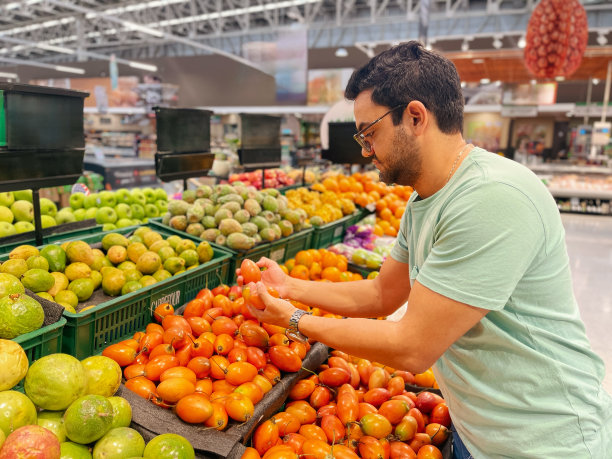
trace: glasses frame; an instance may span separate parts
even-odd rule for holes
[[[389,114],[402,107],[406,107],[407,104],[402,104],[396,106],[385,113],[380,117],[353,135],[354,140],[360,145],[362,149],[371,154],[371,144],[366,140],[366,136],[363,134],[378,123]]]

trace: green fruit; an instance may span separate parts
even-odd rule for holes
[[[9,254],[9,259],[17,259],[17,258],[25,260],[32,256],[35,256],[40,254],[39,250],[35,247],[30,245],[22,245],[13,249]]]
[[[166,260],[163,265],[163,269],[174,275],[179,271],[184,269],[185,265],[185,261],[183,258],[174,256],[176,257],[171,257]]]
[[[66,254],[64,250],[58,245],[47,245],[41,249],[40,254],[43,257],[48,261],[50,271],[63,272],[66,266]]]
[[[86,264],[81,262],[76,262],[68,265],[65,269],[64,273],[69,280],[72,281],[77,279],[86,278],[90,277],[92,271],[90,267]]]
[[[220,231],[216,228],[212,228],[205,230],[200,236],[200,238],[213,243],[220,234]]]
[[[205,263],[209,261],[213,258],[214,254],[213,249],[207,241],[203,241],[197,246],[196,251],[198,255],[198,259],[199,263]]]
[[[181,239],[177,244],[175,248],[176,253],[179,254],[186,250],[195,250],[196,248],[195,242],[189,239]]]
[[[55,296],[54,300],[58,303],[70,305],[72,308],[76,308],[79,302],[79,298],[75,292],[71,290],[63,290],[58,292]]]
[[[110,429],[112,424],[113,410],[113,406],[105,397],[98,395],[87,395],[79,398],[69,406],[64,415],[64,420],[67,437],[76,443],[85,444],[91,443],[103,437]]]
[[[134,292],[142,288],[142,285],[137,281],[129,281],[124,284],[121,290],[121,295],[123,295]]]
[[[126,282],[126,283],[134,281],[139,281],[143,276],[143,274],[138,271],[138,270],[134,268],[135,269],[127,269],[123,270],[125,276]]]
[[[112,423],[111,428],[124,427],[128,427],[131,423],[132,415],[132,411],[131,406],[128,401],[124,398],[117,396],[107,398],[111,403],[113,407],[113,419]]]
[[[66,441],[66,432],[65,427],[63,421],[63,411],[43,411],[38,414],[37,424],[42,427],[46,428],[56,435],[60,443]]]
[[[177,235],[173,235],[169,237],[165,240],[169,243],[170,247],[176,250],[177,243],[181,241],[181,237]]]
[[[120,294],[122,289],[125,284],[126,280],[124,272],[122,270],[115,268],[107,268],[110,270],[104,273],[103,272],[102,286],[104,293],[110,296],[116,296]]]
[[[28,269],[27,262],[24,260],[19,258],[17,259],[10,259],[4,262],[0,268],[0,273],[4,273],[14,275],[18,280]]]
[[[35,425],[37,422],[37,415],[36,408],[31,400],[25,395],[16,391],[9,390],[0,392],[0,430],[7,436],[15,430],[26,425]]]
[[[92,456],[87,446],[82,445],[72,442],[63,442],[60,444],[61,452],[61,459],[92,459]]]
[[[78,298],[79,302],[84,302],[92,296],[94,289],[94,281],[89,278],[82,278],[72,281],[69,285],[68,290],[73,291]]]
[[[43,409],[56,411],[66,409],[78,398],[86,394],[87,382],[87,376],[81,363],[75,358],[69,355],[57,353],[49,355],[36,360],[30,367],[26,376],[24,387],[26,395],[38,406]]]
[[[151,251],[147,251],[140,256],[137,262],[137,269],[144,274],[152,274],[158,270],[161,267],[162,263],[160,256],[156,253]]]
[[[42,228],[48,228],[54,226],[58,225],[57,224],[56,220],[52,217],[48,215],[41,215],[41,224]]]
[[[118,233],[109,233],[103,237],[102,242],[102,250],[107,251],[113,246],[118,245],[127,248],[129,244],[129,240],[123,235]]]
[[[119,427],[109,431],[106,435],[99,440],[94,447],[93,454],[93,459],[122,459],[140,456],[143,454],[145,447],[145,442],[142,436],[135,430],[128,427]]]
[[[252,248],[255,244],[254,238],[247,236],[242,233],[232,233],[227,237],[226,241],[227,245],[230,249],[237,250],[248,250]]]
[[[0,338],[5,339],[12,339],[20,335],[31,332],[40,328],[44,321],[44,311],[39,302],[24,294],[20,294],[16,293],[5,296],[0,299]]]
[[[55,301],[53,296],[50,294],[46,292],[40,292],[36,294],[41,298],[45,299],[49,301]]]
[[[30,269],[22,276],[21,281],[24,287],[34,292],[41,292],[46,291],[52,288],[55,282],[54,278],[47,270],[34,268],[36,269]]]
[[[102,276],[100,272],[98,271],[92,271],[90,277],[92,281],[95,291],[101,285],[102,281]]]
[[[232,218],[228,218],[222,220],[219,224],[219,229],[221,233],[226,236],[233,233],[242,233],[242,227],[240,223],[236,220]]]
[[[162,434],[152,439],[146,446],[143,454],[143,458],[159,459],[164,458],[189,459],[195,459],[195,452],[188,440],[181,436],[176,434]]]
[[[130,270],[134,270],[136,269],[136,265],[134,262],[130,261],[125,261],[118,264],[117,268],[123,270],[123,271]]]
[[[111,397],[116,393],[121,383],[122,374],[121,367],[113,360],[107,357],[99,355],[86,358],[81,363],[87,375],[87,394],[92,395],[100,395],[104,397]]]
[[[157,282],[160,282],[170,277],[173,277],[171,273],[164,269],[160,269],[153,274],[153,278],[157,280]]]
[[[156,283],[157,283],[157,281],[154,277],[147,275],[145,276],[143,276],[139,281],[140,283],[143,287],[147,287]]]
[[[67,247],[66,252],[67,256],[71,263],[78,262],[82,262],[90,266],[92,265],[95,260],[94,254],[90,246],[86,242],[82,241],[75,241],[70,243]]]
[[[316,227],[323,226],[325,223],[323,219],[319,216],[314,216],[309,219],[310,224],[314,227]]]
[[[162,261],[162,263],[166,261],[169,257],[176,256],[176,253],[172,247],[168,246],[166,247],[161,247],[157,252],[160,257]]]
[[[193,266],[199,264],[198,258],[199,259],[198,253],[194,250],[190,249],[184,251],[180,253],[179,257],[185,260],[185,267],[188,267]]]
[[[102,255],[96,255],[94,261],[91,266],[91,269],[95,271],[100,271],[104,267],[111,267],[113,266],[109,259],[106,256]]]

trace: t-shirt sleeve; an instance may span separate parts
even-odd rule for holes
[[[407,231],[407,217],[409,213],[407,210],[404,214],[400,223],[400,227],[390,254],[393,259],[399,262],[409,264],[409,254],[406,231]]]
[[[417,277],[419,282],[433,291],[457,301],[488,310],[499,310],[504,307],[519,281],[545,243],[544,227],[537,209],[525,194],[510,185],[494,182],[474,187],[459,194],[444,209],[434,230],[434,244]]]

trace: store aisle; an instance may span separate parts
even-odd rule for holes
[[[606,217],[570,214],[561,214],[566,233],[566,240],[569,254],[575,293],[588,336],[595,352],[603,358],[606,364],[606,377],[604,381],[604,386],[608,392],[612,394],[612,340],[610,339],[612,327],[612,217]]]

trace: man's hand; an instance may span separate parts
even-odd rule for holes
[[[255,284],[252,283],[248,285],[252,290],[254,289],[266,307],[264,310],[259,310],[252,307],[248,306],[250,313],[257,318],[260,322],[264,322],[269,324],[276,325],[286,328],[289,326],[289,321],[296,308],[287,301],[274,297],[268,293],[266,286],[262,281]]]
[[[289,286],[288,286],[290,279],[282,270],[277,263],[272,260],[265,257],[262,257],[256,264],[261,268],[265,268],[262,272],[262,282],[266,284],[266,286],[272,288],[278,292],[281,297],[289,297]],[[236,270],[237,278],[237,284],[242,287],[244,280],[239,269]]]

